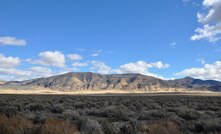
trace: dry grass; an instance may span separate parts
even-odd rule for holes
[[[115,89],[101,90],[84,90],[68,91],[60,89],[54,90],[48,88],[44,88],[36,87],[37,88],[23,89],[4,88],[0,88],[0,94],[34,94],[38,95],[39,94],[64,95],[91,95],[96,94],[100,95],[105,94],[158,94],[163,93],[161,94],[167,93],[171,93],[171,94],[175,92],[178,93],[185,95],[185,94],[192,95],[190,94],[197,95],[203,95],[209,96],[207,95],[216,96],[221,96],[221,93],[213,92],[209,91],[197,90],[197,91],[173,88],[159,89],[147,91],[143,90],[119,90]]]
[[[177,124],[173,122],[165,121],[159,122],[161,121],[156,121],[158,122],[151,122],[150,124],[146,124],[142,126],[141,131],[142,133],[155,134],[181,134],[180,130],[178,128]]]
[[[0,115],[0,134],[78,134],[78,130],[76,129],[75,125],[70,123],[70,122],[62,120],[63,119],[47,119],[45,123],[41,125],[36,125],[32,122],[29,120],[20,116],[16,116],[8,117],[4,115]]]
[[[76,127],[74,125],[67,121],[65,121],[61,119],[48,119],[45,123],[41,130],[41,134],[76,134],[78,133]]]
[[[30,121],[26,119],[19,116],[14,116],[10,117],[10,118],[3,115],[0,115],[0,133],[3,134],[17,134],[30,133],[30,130],[32,130],[36,129],[36,126]]]

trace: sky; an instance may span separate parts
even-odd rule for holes
[[[188,76],[201,79],[208,79],[221,81],[221,0],[171,0],[167,1],[157,0],[148,1],[144,0],[67,0],[0,0],[0,79],[5,81],[14,80],[18,81],[61,74],[69,72],[93,72],[103,74],[113,74],[136,73],[157,77],[163,79],[175,79]]]

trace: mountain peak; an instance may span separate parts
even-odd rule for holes
[[[187,76],[182,79],[195,79],[191,77],[189,77],[191,76]]]

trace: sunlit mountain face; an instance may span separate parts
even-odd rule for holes
[[[65,74],[53,76],[52,77],[35,79],[23,81],[18,82],[18,81],[7,82],[3,84],[0,88],[19,89],[21,90],[24,89],[31,91],[37,89],[57,90],[60,91],[94,91],[92,90],[101,91],[105,90],[110,91],[114,90],[119,91],[129,91],[152,92],[184,92],[211,91],[216,92],[221,90],[221,82],[216,81],[212,80],[206,80],[206,81],[189,77],[181,78],[183,79],[168,80],[164,80],[154,77],[144,75],[140,74],[113,74],[105,75],[94,73],[89,72],[83,73],[76,73],[70,72]]]

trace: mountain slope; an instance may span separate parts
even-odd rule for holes
[[[185,78],[173,80],[174,81],[169,81],[170,85],[173,87],[178,87],[188,89],[200,89],[204,90],[217,91],[221,91],[221,82],[216,81],[212,80],[204,80],[196,79],[189,77],[185,77]]]
[[[0,80],[0,85],[4,85],[5,83],[5,81]]]
[[[221,91],[221,82],[210,80],[204,81],[199,79],[195,79],[188,77],[182,79],[170,80],[167,81],[152,77],[144,75],[138,74],[117,74],[103,75],[89,72],[85,73],[75,73],[72,72],[64,74],[50,77],[46,78],[42,78],[24,81],[18,82],[7,82],[1,87],[20,88],[24,88],[28,89],[36,87],[48,88],[56,90],[69,90],[73,91],[78,90],[107,90],[111,89],[124,90],[138,90],[153,91],[173,89],[197,90],[199,90]]]

